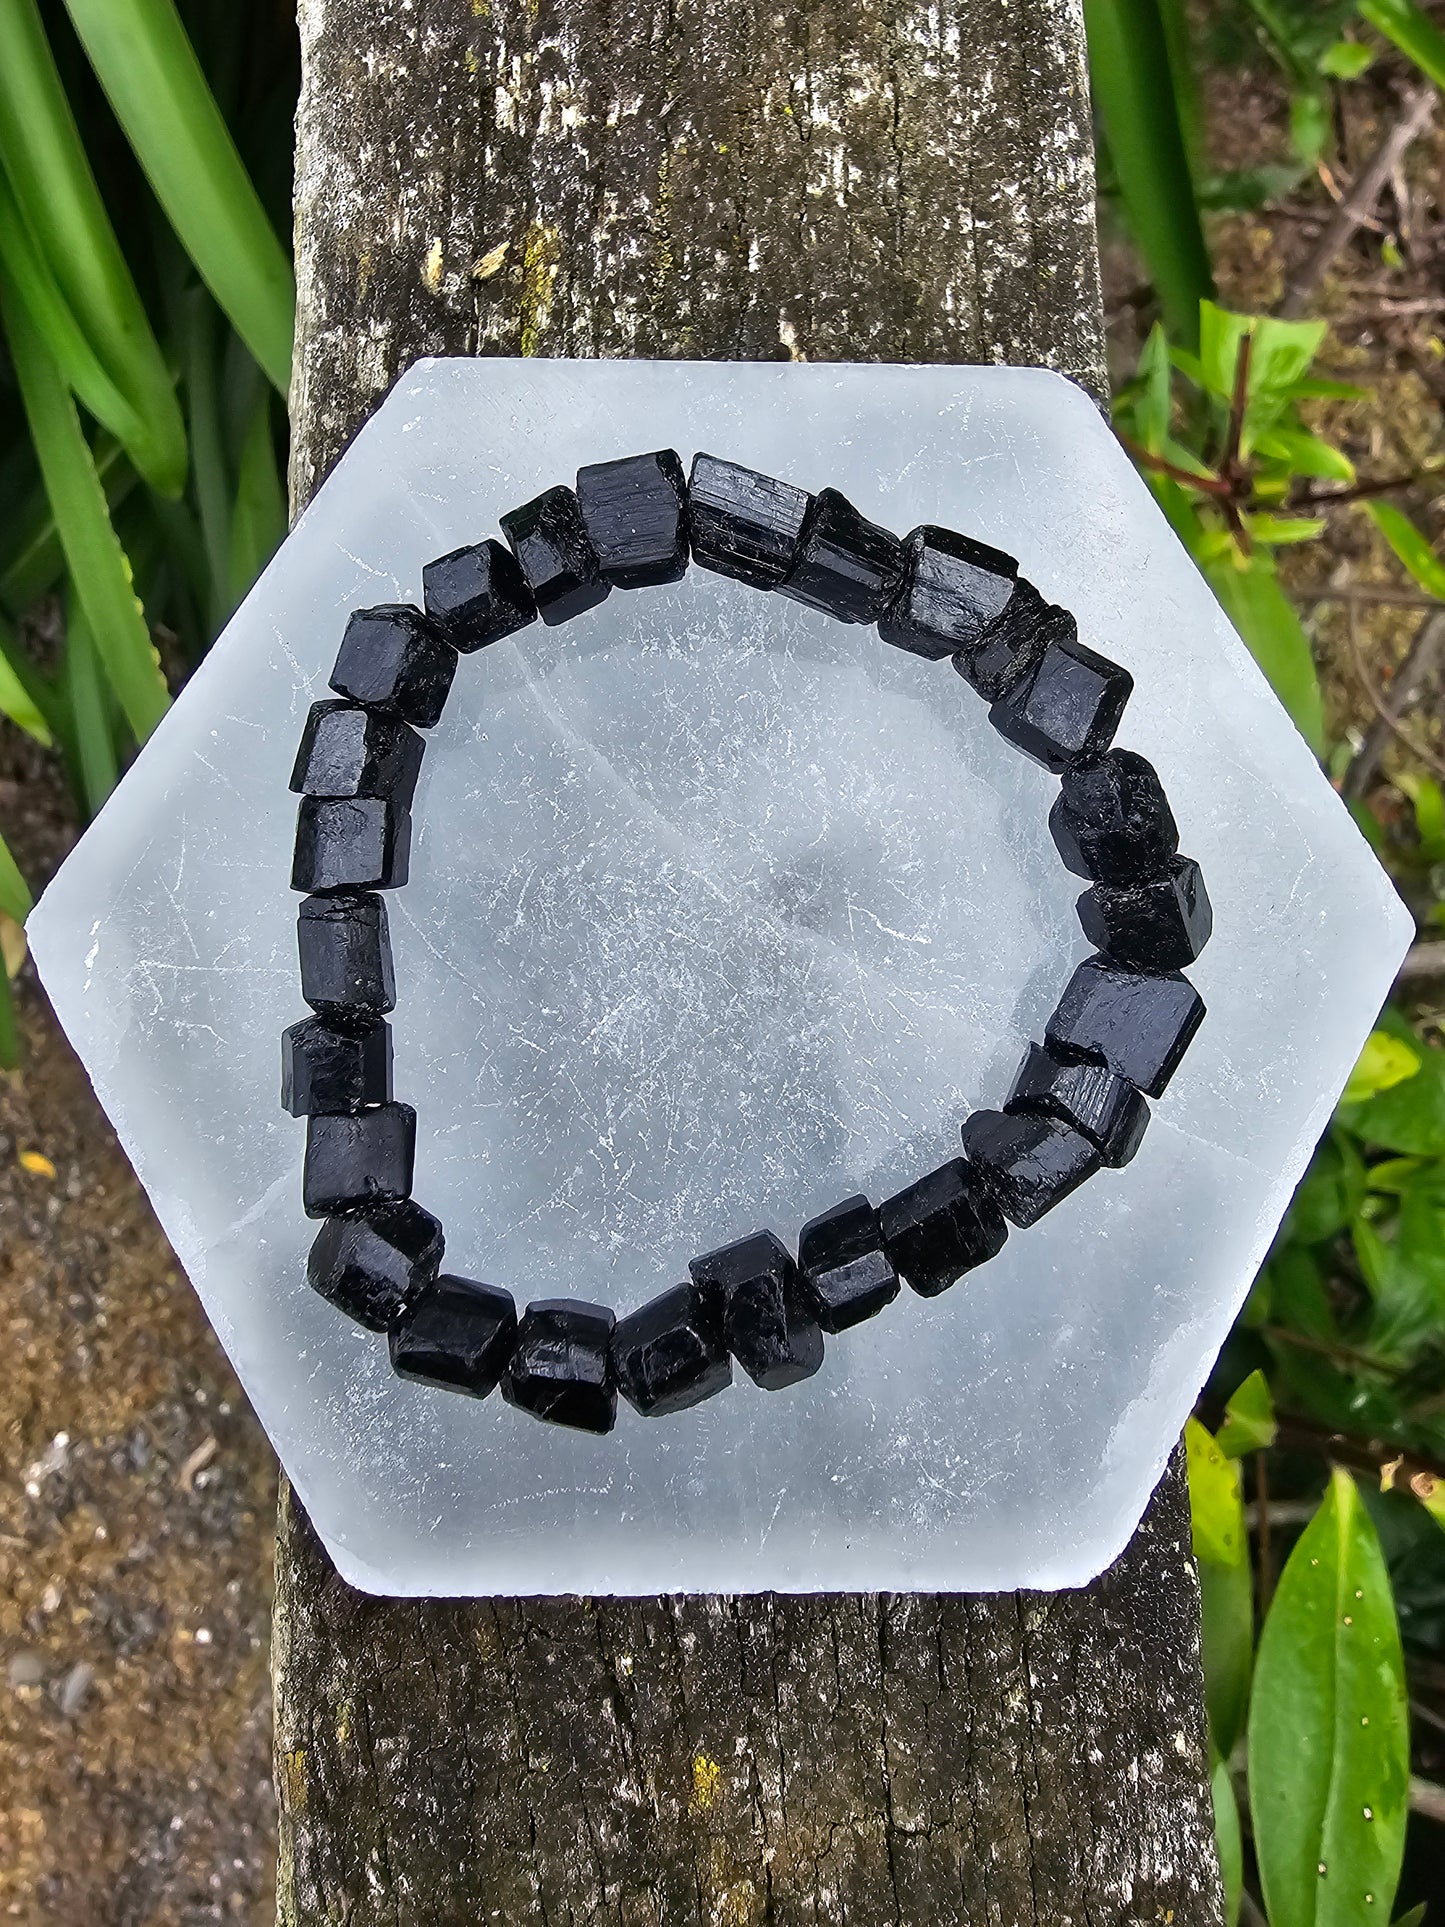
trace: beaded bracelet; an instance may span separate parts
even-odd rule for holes
[[[779,1390],[819,1370],[824,1339],[882,1311],[905,1283],[930,1298],[1000,1251],[1011,1224],[1027,1228],[1100,1168],[1126,1165],[1205,1012],[1181,970],[1207,942],[1213,919],[1198,864],[1178,854],[1178,830],[1156,773],[1140,755],[1110,747],[1133,684],[1127,672],[1080,643],[1072,615],[1047,603],[1006,554],[947,529],[925,524],[901,542],[828,487],[815,494],[703,453],[687,475],[669,450],[597,464],[500,519],[508,546],[488,539],[425,565],[422,608],[390,604],[351,615],[330,683],[338,698],[311,706],[289,787],[302,796],[294,858],[303,999],[316,1014],[284,1032],[282,1107],[308,1121],[302,1197],[307,1215],[326,1219],[307,1260],[310,1285],[368,1329],[387,1332],[392,1366],[403,1377],[483,1398],[493,1390],[536,1417],[602,1434],[615,1423],[618,1390],[645,1417],[682,1411],[730,1385],[734,1358],[759,1386]],[[704,567],[853,623],[874,622],[886,642],[952,666],[990,704],[989,719],[1007,740],[1062,779],[1048,827],[1068,869],[1088,881],[1077,910],[1095,953],[1077,968],[1038,1045],[1031,1042],[1002,1109],[977,1111],[962,1124],[963,1152],[882,1203],[852,1196],[802,1227],[796,1262],[776,1235],[764,1230],[692,1261],[689,1280],[619,1320],[608,1307],[566,1299],[531,1303],[520,1320],[508,1291],[442,1272],[443,1227],[412,1198],[416,1113],[392,1097],[390,1013],[396,998],[383,891],[407,881],[411,806],[427,728],[438,722],[460,659],[536,620],[556,626],[621,590],[681,580],[690,557]]]

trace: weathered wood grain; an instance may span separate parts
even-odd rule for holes
[[[281,1831],[278,1913],[285,1926],[534,1922],[643,1927],[844,1927],[1219,1925],[1222,1919],[1206,1778],[1194,1571],[1182,1475],[1174,1466],[1124,1559],[1085,1593],[992,1599],[901,1596],[408,1604],[365,1599],[339,1582],[293,1497],[282,1497],[274,1654]],[[1075,0],[943,0],[936,6],[821,0],[816,8],[610,0],[301,0],[305,79],[298,131],[298,331],[292,496],[301,506],[400,369],[421,354],[468,353],[1040,361],[1104,387],[1082,34]]]

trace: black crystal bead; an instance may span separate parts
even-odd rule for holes
[[[391,1011],[395,1005],[395,985],[384,899],[374,895],[307,896],[298,911],[298,941],[302,998],[312,1009],[344,1021],[359,1021]]]
[[[876,622],[897,592],[903,572],[903,546],[891,532],[864,518],[839,491],[827,487],[814,496],[803,525],[797,557],[786,579],[779,586],[779,593],[844,622]]]
[[[611,1342],[617,1387],[642,1416],[664,1416],[686,1409],[727,1388],[732,1383],[732,1365],[724,1333],[724,1294],[717,1284],[692,1282],[673,1288],[617,1322]]]
[[[537,618],[537,605],[511,549],[491,538],[453,551],[426,564],[423,571],[423,597],[426,613],[456,650],[470,654],[527,626]]]
[[[967,1272],[997,1255],[1006,1241],[1007,1225],[989,1190],[962,1159],[951,1160],[882,1204],[879,1213],[885,1248],[902,1278],[919,1294],[928,1298],[940,1294]]]
[[[679,581],[686,572],[689,554],[686,521],[686,479],[676,451],[666,449],[643,455],[586,466],[577,471],[576,492],[584,525],[607,580],[617,587],[633,589]]]
[[[961,1127],[967,1161],[981,1173],[1007,1218],[1020,1228],[1030,1227],[1098,1170],[1101,1160],[1096,1146],[1071,1125],[1051,1116],[1025,1113],[1011,1114],[984,1109],[971,1115]]]
[[[311,1115],[308,1120],[305,1160],[303,1168],[303,1209],[309,1217],[326,1217],[358,1210],[375,1203],[408,1198],[413,1182],[416,1114],[410,1105],[387,1102],[354,1115]]]
[[[319,1294],[368,1329],[384,1332],[430,1284],[439,1270],[445,1244],[440,1221],[410,1199],[372,1206],[356,1216],[330,1218],[316,1237],[308,1255],[307,1280]]]
[[[806,490],[705,453],[695,455],[688,486],[688,524],[693,559],[704,567],[762,589],[776,588],[787,576],[795,562],[811,498]]]
[[[424,750],[423,738],[398,718],[339,700],[314,703],[308,713],[289,786],[293,792],[326,798],[386,797],[407,808],[411,804]]]
[[[1057,774],[1081,757],[1096,756],[1108,747],[1134,685],[1130,673],[1073,639],[1050,641],[1032,674],[992,705],[989,718],[999,732],[1025,754]]]
[[[1205,1016],[1205,1005],[1194,987],[1179,974],[1147,975],[1117,965],[1105,956],[1093,956],[1078,966],[1047,1026],[1044,1040],[1054,1055],[1068,1062],[1089,1061],[1103,1064],[1150,1096],[1161,1096]]]
[[[330,682],[331,689],[353,701],[389,712],[418,727],[431,728],[440,718],[459,662],[455,647],[412,605],[384,605],[354,612],[349,619]]]
[[[410,811],[388,798],[324,798],[305,796],[299,807],[291,886],[294,890],[323,894],[335,891],[360,892],[401,887],[409,874]]]
[[[1113,884],[1134,884],[1166,873],[1178,848],[1178,828],[1156,772],[1146,759],[1130,750],[1114,749],[1102,755],[1075,763],[1062,774],[1060,793],[1049,814],[1049,829],[1063,862],[1071,872],[1088,880]]]
[[[1055,1117],[1079,1130],[1098,1149],[1102,1163],[1114,1169],[1127,1164],[1138,1149],[1149,1119],[1148,1102],[1130,1082],[1100,1063],[1065,1063],[1041,1045],[1029,1044],[1004,1106],[1009,1113],[1035,1113]]]
[[[808,1300],[824,1332],[838,1333],[878,1313],[899,1294],[898,1274],[884,1247],[879,1213],[864,1196],[853,1196],[807,1222],[800,1233],[798,1262]]]
[[[556,627],[603,602],[611,590],[586,529],[575,491],[559,484],[500,518],[502,530],[511,546],[544,623]]]
[[[998,702],[1033,674],[1051,643],[1070,644],[1078,640],[1075,618],[1066,610],[1047,603],[1031,583],[1021,580],[1004,613],[992,624],[976,648],[960,652],[953,660],[954,668],[977,693],[991,703]]]
[[[1190,858],[1175,857],[1164,877],[1136,884],[1096,884],[1078,898],[1077,909],[1084,932],[1091,943],[1115,961],[1142,971],[1166,971],[1181,968],[1199,957],[1212,932],[1212,910],[1198,863]]]
[[[721,1290],[724,1304],[724,1335],[730,1351],[753,1380],[765,1389],[780,1390],[817,1372],[823,1360],[823,1333],[805,1296],[800,1275],[788,1252],[772,1233],[758,1233],[691,1261],[689,1269],[695,1284]]]
[[[389,1328],[389,1350],[393,1370],[405,1379],[482,1398],[493,1392],[509,1359],[518,1328],[514,1299],[508,1291],[451,1274],[437,1277]]]
[[[615,1423],[617,1395],[610,1348],[615,1315],[606,1307],[573,1300],[545,1300],[529,1304],[520,1322],[512,1353],[500,1382],[504,1400],[540,1419],[597,1434],[609,1432]]]
[[[978,644],[987,628],[1002,614],[1015,592],[1018,565],[1012,556],[951,530],[923,524],[904,539],[904,571],[901,587],[879,623],[880,636],[891,644],[927,658],[939,660]]]
[[[392,1042],[390,1028],[383,1021],[348,1030],[336,1028],[317,1016],[290,1026],[282,1035],[282,1108],[294,1116],[329,1113],[349,1113],[389,1101],[392,1095]]]

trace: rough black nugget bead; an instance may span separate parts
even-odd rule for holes
[[[913,1290],[926,1297],[937,1296],[969,1270],[996,1256],[1007,1239],[1007,1225],[989,1190],[962,1159],[951,1160],[882,1204],[879,1216],[886,1249],[898,1271]]]
[[[954,668],[980,696],[991,703],[999,701],[1032,675],[1051,643],[1068,644],[1077,641],[1077,626],[1071,612],[1047,603],[1033,585],[1021,579],[1004,613],[990,626],[976,648],[962,651],[952,659]]]
[[[459,660],[454,646],[412,605],[383,605],[354,612],[350,617],[330,682],[333,691],[356,702],[385,710],[418,727],[431,728],[441,717]]]
[[[762,589],[776,588],[793,567],[811,499],[806,490],[705,453],[695,455],[688,486],[688,525],[693,559],[704,567]]]
[[[644,1416],[664,1416],[686,1409],[727,1388],[732,1383],[732,1365],[724,1334],[724,1294],[717,1284],[691,1282],[673,1288],[617,1322],[611,1341],[618,1390]]]
[[[838,1333],[878,1313],[899,1294],[899,1281],[896,1269],[884,1248],[879,1212],[862,1196],[852,1196],[806,1223],[799,1236],[799,1266],[808,1300],[824,1332]]]
[[[1016,589],[1017,563],[1013,557],[954,531],[933,525],[922,525],[903,539],[904,571],[901,587],[878,625],[882,639],[913,653],[938,660],[974,646],[1007,606]]]
[[[342,1030],[315,1016],[290,1026],[282,1035],[282,1108],[294,1116],[352,1112],[390,1100],[392,1093],[392,1044],[390,1028],[383,1022]]]
[[[292,889],[311,893],[350,892],[401,887],[409,874],[410,811],[388,798],[322,798],[306,796],[300,803],[291,882]]]
[[[537,605],[511,549],[491,538],[474,545],[465,546],[427,563],[423,571],[423,598],[427,614],[458,651],[472,653],[521,629],[537,619]]]
[[[1087,939],[1116,961],[1139,970],[1166,971],[1181,968],[1199,957],[1212,932],[1212,910],[1198,864],[1191,859],[1176,856],[1164,876],[1136,884],[1096,884],[1078,898],[1078,914]]]
[[[721,1289],[724,1302],[724,1334],[730,1351],[757,1384],[769,1390],[784,1388],[817,1372],[823,1360],[823,1336],[816,1318],[804,1296],[801,1278],[788,1252],[772,1233],[759,1233],[693,1260],[688,1268],[695,1283]]]
[[[401,719],[340,700],[312,704],[303,732],[289,787],[293,792],[329,798],[386,797],[408,808],[413,797],[424,748],[423,739]]]
[[[1075,640],[1050,641],[1032,674],[990,707],[990,720],[1002,735],[1028,756],[1057,774],[1081,757],[1095,756],[1108,747],[1134,685],[1128,672]]]
[[[391,1366],[402,1378],[483,1398],[497,1386],[510,1354],[518,1327],[514,1301],[507,1291],[455,1275],[439,1275],[388,1329]]]
[[[545,1300],[529,1304],[519,1326],[510,1359],[500,1380],[503,1399],[540,1419],[597,1434],[610,1432],[616,1419],[616,1387],[609,1347],[615,1319],[608,1307],[572,1300]]]
[[[826,487],[814,497],[803,526],[797,558],[778,592],[845,622],[876,622],[900,586],[903,567],[903,547],[891,532],[864,518],[839,491]]]
[[[1061,857],[1070,872],[1093,881],[1116,884],[1137,883],[1166,873],[1178,848],[1178,828],[1157,774],[1147,759],[1129,750],[1113,749],[1100,756],[1077,762],[1062,773],[1060,793],[1049,814],[1049,829]]]
[[[354,1021],[391,1011],[395,1005],[395,985],[384,899],[375,895],[307,896],[298,909],[298,941],[302,998],[314,1010]]]
[[[413,1181],[416,1115],[411,1106],[391,1101],[352,1115],[314,1115],[309,1116],[303,1177],[303,1209],[309,1217],[325,1217],[357,1210],[374,1203],[408,1198]]]
[[[1149,1120],[1148,1103],[1139,1091],[1127,1080],[1100,1063],[1065,1063],[1044,1047],[1030,1043],[1003,1108],[1010,1113],[1033,1112],[1058,1118],[1082,1132],[1099,1150],[1101,1162],[1113,1168],[1121,1167],[1135,1155]]]
[[[578,470],[576,492],[583,520],[605,577],[617,587],[628,589],[680,581],[687,569],[686,482],[681,462],[674,450],[666,449],[647,454],[586,466]]]
[[[984,1177],[1007,1218],[1021,1228],[1031,1226],[1098,1170],[1101,1161],[1097,1148],[1076,1128],[1052,1116],[1023,1113],[1013,1115],[985,1109],[971,1115],[962,1126],[962,1138],[967,1159]]]
[[[1112,963],[1106,956],[1093,956],[1077,968],[1045,1030],[1045,1042],[1053,1053],[1066,1061],[1090,1061],[1104,1064],[1151,1097],[1161,1096],[1205,1016],[1205,1005],[1194,987],[1179,974],[1143,974]]]
[[[611,585],[602,574],[599,560],[584,525],[576,493],[560,484],[500,518],[501,527],[511,546],[544,623],[555,627],[600,604],[610,593]]]
[[[308,1259],[308,1282],[319,1294],[371,1331],[385,1331],[436,1277],[445,1243],[440,1221],[409,1198],[399,1202],[375,1205],[355,1216],[330,1218],[314,1240]]]

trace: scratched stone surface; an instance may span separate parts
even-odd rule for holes
[[[53,1002],[332,1559],[353,1585],[398,1594],[798,1590],[969,1591],[1083,1583],[1120,1552],[1145,1503],[1410,938],[1408,916],[1084,393],[1042,370],[537,361],[419,363],[360,434],[34,914],[31,943]],[[1102,1175],[940,1300],[903,1295],[884,1316],[834,1340],[815,1379],[771,1396],[745,1381],[694,1412],[592,1439],[392,1378],[384,1348],[308,1291],[299,1175],[304,1129],[277,1108],[278,1035],[300,1006],[287,875],[295,807],[285,785],[302,717],[323,686],[349,608],[416,596],[425,559],[495,528],[499,514],[590,461],[663,445],[709,449],[814,488],[830,483],[898,531],[935,519],[1002,546],[1138,684],[1117,740],[1154,759],[1215,903],[1216,936],[1192,974],[1211,1013],[1130,1167]],[[1003,744],[952,669],[694,568],[683,584],[612,599],[558,632],[535,628],[464,661],[418,788],[411,883],[392,899],[397,1093],[419,1109],[417,1196],[446,1223],[449,1266],[530,1296],[579,1295],[629,1309],[682,1275],[689,1255],[764,1225],[784,1232],[854,1189],[878,1198],[956,1151],[960,1117],[997,1100],[1085,947],[1045,821],[1055,782]]]

